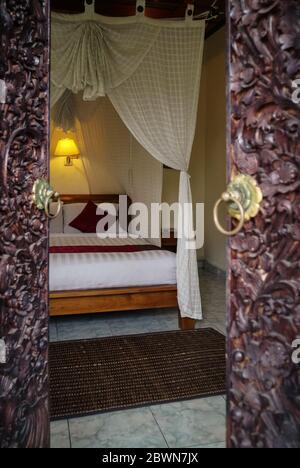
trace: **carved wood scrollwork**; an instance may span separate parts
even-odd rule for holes
[[[47,447],[49,443],[47,354],[48,342],[48,235],[47,221],[44,213],[36,209],[31,200],[32,187],[37,178],[47,178],[48,128],[49,47],[48,0],[0,0],[0,79],[5,80],[8,90],[6,103],[0,106],[0,161],[1,165],[0,212],[0,338],[4,338],[7,348],[7,363],[0,366],[0,446],[4,448],[15,447],[29,448]]]
[[[245,173],[255,177],[263,190],[264,200],[261,215],[246,224],[244,231],[231,241],[230,263],[229,332],[229,446],[236,448],[275,448],[300,447],[300,366],[292,363],[292,343],[300,334],[300,109],[300,105],[293,102],[293,81],[300,77],[300,5],[298,0],[230,0],[230,86],[229,109],[231,116],[230,150],[232,155],[231,170]]]

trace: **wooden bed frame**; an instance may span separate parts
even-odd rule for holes
[[[160,286],[120,288],[93,290],[62,291],[50,293],[50,317],[74,315],[79,315],[120,311],[129,311],[151,309],[178,308],[177,293],[177,286],[161,285]],[[119,204],[119,195],[62,195],[61,199],[65,204],[76,203],[86,203],[90,201],[97,203],[108,203]],[[181,318],[178,312],[179,322],[179,327],[184,330],[190,330],[195,328],[195,321],[187,318]]]

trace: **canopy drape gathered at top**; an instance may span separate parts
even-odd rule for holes
[[[196,126],[205,28],[205,22],[189,19],[182,21],[171,21],[151,20],[141,15],[124,19],[106,18],[96,14],[67,16],[54,14],[52,22],[52,105],[57,104],[60,99],[66,100],[65,92],[70,91],[76,94],[82,91],[84,100],[95,100],[101,96],[108,95],[119,115],[134,137],[157,161],[181,172],[179,195],[179,202],[182,207],[192,202],[190,179],[188,172]],[[178,241],[177,267],[178,299],[182,317],[201,319],[202,314],[196,250],[187,248],[186,238]],[[193,227],[192,210],[185,210],[180,220],[179,232],[187,232],[186,227]],[[61,108],[59,114],[62,120],[63,111]]]
[[[109,90],[118,86],[133,74],[152,47],[161,29],[154,25],[141,22],[126,22],[113,19],[111,23],[108,18],[104,18],[99,15],[94,15],[89,18],[85,15],[70,15],[52,14],[52,31],[51,35],[52,45],[52,61],[51,82],[52,86],[51,105],[55,105],[67,88],[76,94],[82,91],[84,100],[93,100],[106,95]]]

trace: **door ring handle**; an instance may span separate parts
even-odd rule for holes
[[[238,199],[238,198],[234,196],[227,192],[223,193],[221,198],[216,202],[214,209],[214,221],[217,228],[221,233],[229,237],[230,236],[234,236],[238,234],[242,229],[244,225],[245,221],[245,212],[243,207],[241,203]],[[236,228],[231,231],[226,231],[221,225],[219,219],[219,209],[220,205],[225,202],[226,203],[230,202],[234,202],[238,208],[240,213],[240,219],[238,224]]]
[[[58,217],[61,211],[62,207],[62,203],[60,197],[60,195],[56,192],[52,192],[46,197],[44,209],[46,214],[49,219],[54,219]],[[53,215],[50,211],[50,203],[51,201],[54,202],[53,198],[57,200],[57,208],[55,213]]]
[[[221,233],[227,236],[233,236],[238,234],[242,229],[245,222],[257,216],[260,210],[261,204],[263,200],[263,194],[261,189],[254,178],[248,175],[238,174],[233,178],[228,187],[226,192],[222,194],[221,198],[217,202],[214,208],[214,221],[217,228]],[[226,231],[221,225],[219,221],[219,208],[222,203],[227,203],[229,215],[233,218],[237,219],[239,222],[235,229],[231,231]]]
[[[33,200],[35,204],[39,210],[44,210],[46,214],[49,219],[54,219],[58,217],[62,209],[63,204],[60,198],[60,194],[54,191],[46,180],[40,179],[35,182],[32,193]],[[50,202],[56,200],[58,205],[55,213],[53,215],[50,211]]]

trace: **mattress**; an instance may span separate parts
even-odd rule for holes
[[[155,248],[148,241],[141,239],[100,239],[93,234],[50,234],[50,292],[61,291],[84,290],[146,286],[171,285],[176,285],[176,257],[174,253]]]

